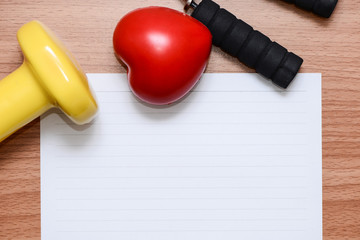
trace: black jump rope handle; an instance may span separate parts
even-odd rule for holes
[[[322,17],[329,18],[334,10],[338,1],[339,0],[284,0],[284,1],[295,4],[298,7],[314,13]]]
[[[237,58],[242,62],[262,75],[266,78],[271,79],[273,83],[282,88],[287,88],[294,78],[303,62],[303,59],[293,53],[289,52],[283,47],[277,43],[272,41],[267,37],[230,13],[211,0],[203,0],[194,10],[191,16],[198,20],[208,27],[213,36],[213,44],[220,47],[224,51]]]

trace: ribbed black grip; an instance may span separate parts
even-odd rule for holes
[[[273,42],[263,34],[258,31],[253,30],[253,28],[224,9],[221,9],[219,5],[210,0],[203,0],[195,9],[192,16],[208,27],[213,36],[213,44],[220,47],[226,52],[235,57],[248,66],[254,69],[265,77],[272,80],[274,84],[286,89],[294,78],[303,62],[301,58],[297,56],[275,42]]]
[[[295,4],[295,5],[308,11],[310,11],[320,16],[324,17],[329,18],[334,10],[338,1],[339,0],[284,0],[284,1]]]

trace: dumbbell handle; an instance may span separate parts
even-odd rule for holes
[[[0,81],[0,142],[8,136],[52,107],[43,89],[37,84],[37,80],[27,63],[26,62],[12,73]]]
[[[192,1],[188,1],[187,4],[194,9],[192,16],[207,26],[213,36],[213,44],[233,56],[238,58],[239,60],[265,77],[272,80],[273,83],[283,88],[287,88],[297,73],[303,61],[300,57],[292,53],[277,43],[272,41],[267,37],[230,13],[211,0],[203,0],[200,4],[196,4]]]
[[[329,18],[334,10],[338,1],[339,0],[284,0],[284,1],[295,4],[297,6],[308,11],[310,11],[320,16],[324,17]]]

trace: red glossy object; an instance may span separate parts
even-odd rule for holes
[[[174,10],[162,7],[147,7],[130,12],[120,20],[115,30],[113,38],[113,42],[116,55],[128,66],[128,77],[131,88],[135,95],[144,101],[152,104],[161,105],[173,103],[185,95],[196,83],[200,78],[205,69],[211,49],[212,36],[208,29],[201,23],[193,18],[187,15]]]

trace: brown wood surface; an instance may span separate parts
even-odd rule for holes
[[[305,59],[301,72],[321,72],[323,77],[323,191],[323,233],[326,240],[360,239],[360,62],[360,0],[340,0],[334,13],[330,19],[323,19],[279,0],[218,0],[217,2],[271,38]],[[92,0],[0,0],[0,80],[15,69],[22,63],[22,55],[16,39],[16,33],[22,24],[34,19],[40,20],[50,27],[73,53],[86,72],[112,73],[125,71],[114,56],[112,45],[112,33],[119,19],[128,12],[136,8],[154,5],[165,6],[182,11],[182,3],[178,0],[139,0],[135,1],[113,0],[102,1]],[[39,120],[37,119],[0,144],[0,239],[40,239],[40,143]],[[252,71],[217,49],[213,49],[207,72],[252,72]]]

